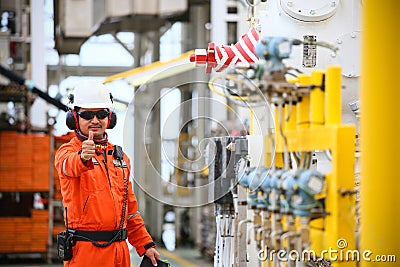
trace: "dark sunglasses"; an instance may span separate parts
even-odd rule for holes
[[[90,120],[94,118],[95,115],[98,119],[104,119],[109,116],[109,111],[105,110],[92,111],[86,110],[87,111],[77,112],[77,113],[80,117],[86,120]]]

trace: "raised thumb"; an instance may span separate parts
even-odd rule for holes
[[[88,140],[93,140],[93,135],[94,135],[92,131],[89,131]]]

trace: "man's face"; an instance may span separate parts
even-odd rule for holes
[[[99,139],[103,138],[103,136],[108,124],[109,117],[107,115],[104,119],[103,117],[107,114],[104,112],[109,112],[105,109],[100,108],[98,109],[90,109],[80,108],[79,112],[78,110],[79,124],[80,130],[83,134],[87,136],[89,135],[89,131],[92,131],[95,139]],[[93,115],[92,111],[93,112],[98,114],[94,116]],[[93,118],[88,118],[92,116],[94,117]]]

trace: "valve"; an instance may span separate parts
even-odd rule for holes
[[[209,43],[207,50],[205,49],[195,49],[195,54],[190,55],[190,61],[194,62],[198,65],[206,65],[206,73],[211,73],[212,68],[217,72],[219,72],[230,66],[240,63],[254,63],[258,62],[258,58],[254,52],[254,48],[259,39],[259,34],[255,28],[251,28],[249,32],[243,35],[240,39],[235,45],[227,46],[223,45],[217,46],[213,43]]]
[[[272,170],[268,169],[268,173],[267,175],[260,185],[260,189],[268,196],[270,194],[271,190],[271,184],[270,186],[271,181],[271,177],[270,175],[271,171]]]
[[[256,208],[261,210],[262,209],[267,209],[267,208],[269,204],[267,194],[259,194],[264,192],[263,191],[261,187],[261,185],[266,181],[264,180],[269,180],[268,173],[269,175],[270,169],[261,167],[257,167],[253,172],[253,178],[249,186],[250,190],[255,191],[256,193],[257,198],[256,203]]]
[[[285,68],[285,66],[282,62],[283,59],[289,58],[292,50],[292,45],[300,45],[302,41],[295,39],[291,39],[283,37],[265,37],[256,44],[255,49],[256,55],[260,58],[265,59],[268,63],[266,66],[265,71],[283,71]]]
[[[312,209],[319,206],[319,201],[315,199],[315,195],[320,194],[324,188],[325,180],[325,175],[315,170],[306,170],[299,173],[296,180],[294,187],[297,187],[298,193],[294,195],[292,205],[294,209],[294,214],[300,216],[310,216]]]
[[[259,184],[259,188],[262,193],[262,194],[258,196],[258,203],[257,208],[264,210],[267,210],[269,205],[270,205],[269,198],[269,196],[271,192],[270,179],[271,178],[270,176],[271,170],[269,169],[264,169],[265,173],[263,176],[263,178],[260,185]]]
[[[252,168],[248,168],[243,172],[238,181],[239,184],[244,187],[249,189],[247,196],[248,197],[247,202],[248,206],[251,208],[263,209],[268,207],[268,199],[266,194],[261,195],[258,193],[262,190],[261,186],[268,178],[268,174],[270,171],[270,169],[261,167]]]
[[[261,59],[265,59],[267,62],[264,67],[264,71],[281,71],[285,70],[285,66],[282,61],[284,59],[289,58],[292,51],[292,46],[297,45],[315,45],[327,48],[331,50],[335,53],[337,52],[338,48],[330,44],[325,42],[307,41],[302,41],[298,39],[295,39],[283,37],[262,37],[255,47],[255,52],[257,56]]]
[[[280,196],[282,192],[281,181],[280,179],[284,172],[284,170],[275,170],[271,175],[270,181],[271,193],[269,197],[269,203],[268,210],[273,211],[279,211],[280,204]]]
[[[270,169],[265,168],[261,167],[258,167],[254,169],[252,173],[252,180],[250,181],[249,188],[251,190],[259,190],[262,184],[267,178],[268,172],[269,174]]]
[[[290,170],[285,172],[282,176],[282,180],[281,184],[284,194],[282,197],[283,199],[281,209],[282,213],[290,213],[293,211],[292,202],[293,197],[296,191],[297,185],[296,186],[295,174],[296,176],[295,170]]]
[[[246,168],[245,170],[240,176],[238,180],[239,185],[243,186],[245,188],[250,188],[250,184],[251,184],[254,177],[254,172],[255,168]],[[257,203],[257,191],[255,190],[249,190],[247,194],[247,205],[250,207],[255,207]]]
[[[250,183],[251,183],[253,172],[255,168],[247,167],[249,168],[245,168],[242,172],[241,170],[240,175],[238,175],[238,184],[244,187],[245,188],[249,188]]]

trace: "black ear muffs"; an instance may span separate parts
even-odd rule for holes
[[[67,127],[71,130],[74,130],[79,128],[79,121],[78,116],[75,110],[70,110],[72,111],[68,111],[66,117],[66,123]],[[116,125],[117,121],[117,117],[115,113],[110,110],[109,119],[107,127],[107,129],[113,129]]]
[[[109,119],[107,129],[113,129],[116,125],[117,121],[117,117],[115,113],[111,110],[110,109]]]
[[[75,110],[71,110],[67,112],[66,117],[66,124],[67,126],[70,130],[74,130],[79,128],[79,125],[76,111]]]

